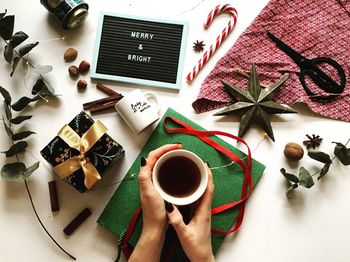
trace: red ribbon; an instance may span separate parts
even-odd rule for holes
[[[189,125],[173,117],[168,116],[164,118],[164,129],[169,133],[181,133],[195,136],[211,146],[228,157],[242,168],[244,172],[244,180],[242,186],[241,198],[239,200],[216,207],[211,210],[211,214],[214,215],[219,214],[237,206],[240,205],[240,206],[235,225],[232,229],[228,231],[212,228],[212,232],[221,235],[227,235],[237,231],[240,227],[243,220],[245,208],[245,201],[251,196],[253,185],[251,173],[252,163],[251,151],[247,143],[241,138],[225,132],[219,131],[202,131],[194,129]],[[246,163],[232,152],[214,141],[207,136],[217,135],[224,136],[237,140],[246,146],[248,155]],[[141,208],[139,208],[134,215],[129,225],[123,241],[122,249],[126,258],[130,257],[132,250],[127,244],[134,229],[135,224],[141,212]],[[169,128],[166,123],[167,121],[172,121],[182,127],[179,128]]]

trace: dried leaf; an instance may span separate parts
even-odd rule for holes
[[[326,163],[322,169],[321,169],[319,177],[316,179],[318,180],[322,178],[322,177],[328,173],[331,163]]]
[[[9,105],[11,104],[11,97],[8,91],[4,88],[0,86],[0,92],[2,95],[6,103]]]
[[[18,101],[11,105],[12,109],[16,111],[20,111],[26,107],[26,106],[32,102],[39,100],[41,98],[38,96],[36,96],[32,98],[24,97],[20,98]]]
[[[7,125],[4,119],[3,120],[2,118],[3,122],[7,135],[10,137],[12,137],[13,133],[9,126]]]
[[[4,57],[6,61],[10,64],[11,64],[13,57],[13,47],[9,44],[8,43],[5,47],[4,52]]]
[[[16,69],[18,64],[21,59],[21,57],[15,57],[13,61],[12,69],[12,73],[11,71],[10,75],[12,77]]]
[[[18,52],[21,55],[19,56],[23,56],[30,52],[31,50],[39,44],[39,42],[36,42],[32,43],[26,44],[19,49]]]
[[[342,144],[337,142],[332,142],[336,144],[336,146],[334,150],[334,153],[335,155],[344,166],[350,165],[350,148],[346,148],[346,146]]]
[[[1,170],[1,175],[3,179],[10,181],[18,181],[22,179],[23,179],[24,172],[26,171],[26,167],[24,163],[20,162],[15,162],[13,163],[9,163],[4,165]]]
[[[50,72],[54,69],[53,68],[51,65],[39,65],[35,67],[33,71],[35,71],[37,73],[42,75]]]
[[[8,158],[20,153],[24,152],[26,147],[28,146],[28,143],[24,141],[21,141],[14,144],[14,145],[10,147],[8,151],[4,152],[1,153],[5,153]]]
[[[299,174],[300,186],[303,186],[307,188],[311,188],[314,184],[314,182],[312,176],[311,177],[310,172],[303,167],[302,166],[299,170]]]
[[[19,45],[23,42],[28,38],[28,35],[25,33],[21,31],[17,32],[13,35],[11,37],[10,44],[12,47],[13,48],[17,47]]]
[[[24,116],[19,116],[10,120],[11,123],[15,124],[19,124],[26,120],[30,119],[31,118],[33,117],[30,115],[22,115]]]
[[[16,18],[12,15],[8,16],[6,16],[1,19],[0,22],[0,36],[5,40],[9,40],[11,37],[13,33],[14,25],[14,18]]]
[[[29,131],[24,131],[17,133],[13,134],[12,139],[15,141],[21,140],[33,134],[37,134],[35,132]]]
[[[26,169],[24,173],[24,179],[26,179],[30,177],[34,171],[38,169],[39,167],[39,162],[34,163],[32,166],[31,166]]]
[[[289,181],[295,183],[299,183],[299,178],[296,176],[292,174],[285,172],[287,171],[283,168],[281,168],[280,171],[285,178]]]
[[[4,105],[5,113],[8,120],[12,118],[12,113],[9,105],[5,102]]]
[[[7,11],[7,10],[6,8],[4,13],[0,13],[0,19],[1,19],[6,15]]]
[[[314,150],[310,150],[309,152],[308,150],[308,156],[313,159],[315,160],[326,164],[327,163],[332,163],[332,161],[329,155],[323,152]]]

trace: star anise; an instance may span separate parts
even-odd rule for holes
[[[193,43],[193,50],[196,52],[200,52],[204,50],[204,48],[205,44],[203,42],[205,41],[201,41],[195,40],[197,41]]]
[[[304,140],[303,143],[307,148],[311,148],[312,147],[314,149],[319,146],[320,146],[321,143],[323,139],[318,135],[312,134],[312,136],[308,135],[305,136],[309,139],[308,140]]]

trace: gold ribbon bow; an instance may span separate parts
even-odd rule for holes
[[[64,140],[71,148],[75,148],[80,152],[80,156],[75,156],[68,159],[62,163],[58,165],[53,168],[56,173],[62,180],[81,168],[83,171],[85,176],[84,183],[87,189],[90,189],[101,177],[99,173],[93,164],[87,159],[85,155],[96,142],[107,132],[107,128],[100,121],[96,121],[81,137],[69,126],[67,124],[59,131],[58,136]]]

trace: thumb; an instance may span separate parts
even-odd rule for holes
[[[180,212],[177,207],[172,204],[168,202],[165,202],[166,209],[169,222],[174,228],[180,239],[182,235],[183,236],[186,231],[186,225],[183,220],[182,214]]]

